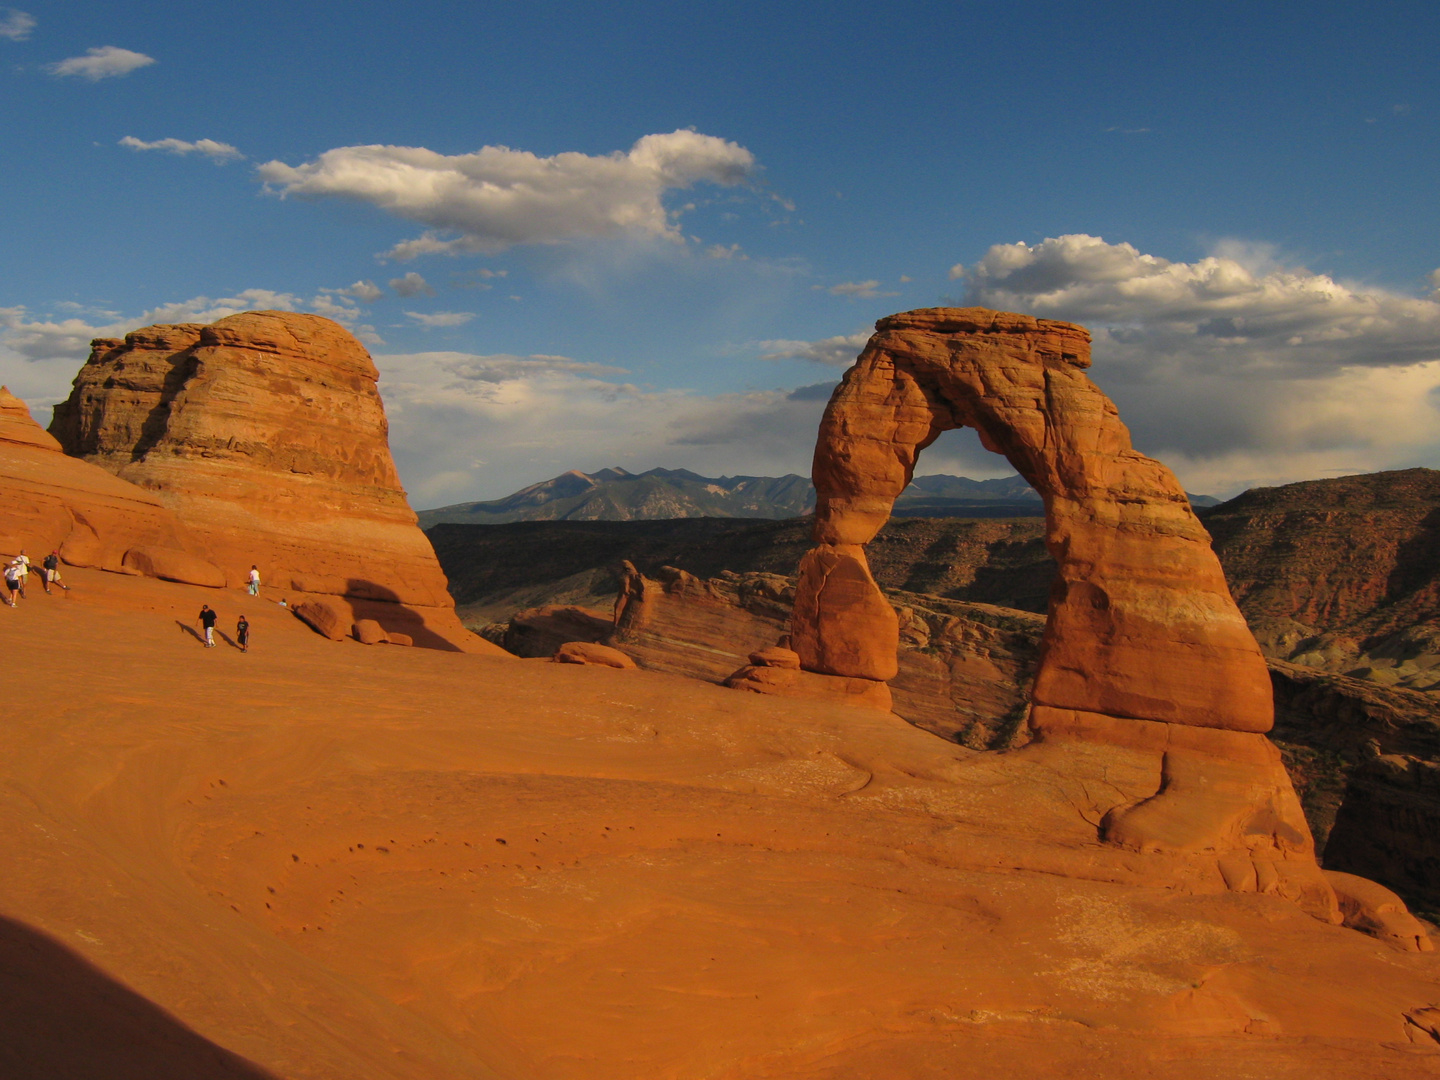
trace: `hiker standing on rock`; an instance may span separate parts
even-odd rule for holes
[[[252,564],[252,568],[249,572],[247,579],[247,586],[249,594],[253,596],[258,596],[260,587],[260,574],[258,570],[258,566]]]
[[[204,632],[205,648],[214,647],[214,629],[218,617],[215,611],[205,604],[199,613],[198,620],[203,628]]]
[[[244,614],[239,616],[236,628],[236,640],[242,652],[248,652],[249,628],[249,623]]]
[[[4,569],[4,578],[7,591],[6,602],[12,608],[16,607],[16,596],[20,589],[20,577],[18,564],[13,561]]]
[[[51,584],[58,585],[62,590],[69,591],[69,587],[61,582],[60,578],[58,550],[54,550],[43,560],[43,583],[46,594],[51,593]]]
[[[24,549],[23,548],[13,561],[13,565],[17,566],[20,599],[25,599],[30,565],[30,561]]]

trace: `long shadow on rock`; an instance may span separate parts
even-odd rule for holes
[[[197,1034],[164,1010],[116,981],[55,940],[15,920],[0,916],[0,1075],[7,1080],[275,1080],[274,1075]]]
[[[131,461],[140,461],[164,436],[168,427],[172,402],[199,367],[193,348],[171,356],[172,368],[164,378],[160,399],[143,421],[140,435],[131,453]]]
[[[1395,566],[1388,577],[1385,598],[1387,602],[1394,603],[1405,599],[1434,583],[1440,576],[1440,509],[1435,509],[1422,519],[1415,534],[1397,546]]]
[[[182,632],[186,633],[202,644],[204,644],[204,636],[194,626],[177,619],[175,622]]]
[[[364,579],[352,578],[347,580],[345,598],[350,603],[357,619],[366,618],[376,620],[387,632],[396,631],[410,636],[415,646],[444,651],[459,652],[463,651],[453,643],[426,627],[421,614],[404,605],[399,595],[386,586]]]

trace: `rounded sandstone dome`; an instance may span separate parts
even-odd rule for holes
[[[226,317],[200,329],[199,345],[239,348],[288,356],[324,365],[351,374],[362,375],[372,380],[378,379],[378,372],[366,348],[344,327],[328,318],[312,314],[267,310],[246,312]]]

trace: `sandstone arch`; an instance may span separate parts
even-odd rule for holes
[[[1273,722],[1271,685],[1262,655],[1229,593],[1218,561],[1176,478],[1163,465],[1136,451],[1113,403],[1088,379],[1090,334],[1077,325],[975,308],[916,310],[885,318],[832,397],[821,424],[814,460],[816,546],[803,559],[790,637],[804,669],[828,675],[885,681],[896,673],[896,617],[870,575],[863,547],[887,520],[894,499],[909,484],[919,452],[949,428],[974,427],[986,447],[1005,456],[1045,499],[1048,547],[1058,564],[1029,720],[1042,750],[1066,743],[1104,743],[1161,757],[1158,789],[1114,796],[1101,828],[1105,839],[1144,851],[1216,854],[1230,887],[1287,889],[1328,909],[1307,825],[1275,747],[1263,736]],[[1280,885],[1275,865],[1287,863],[1291,885]]]

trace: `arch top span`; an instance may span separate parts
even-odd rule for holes
[[[1273,717],[1271,687],[1262,655],[1229,593],[1218,560],[1178,481],[1164,465],[1136,451],[1114,405],[1084,373],[1090,362],[1090,334],[1079,325],[978,308],[933,308],[886,317],[830,399],[820,427],[812,472],[817,494],[813,549],[802,564],[791,636],[804,668],[829,674],[876,679],[893,678],[897,640],[893,613],[870,576],[863,547],[888,519],[894,499],[909,485],[919,453],[947,429],[973,426],[985,447],[1006,457],[1045,501],[1047,542],[1057,567],[1033,699],[1032,723],[1072,712],[1247,732],[1269,731]]]

